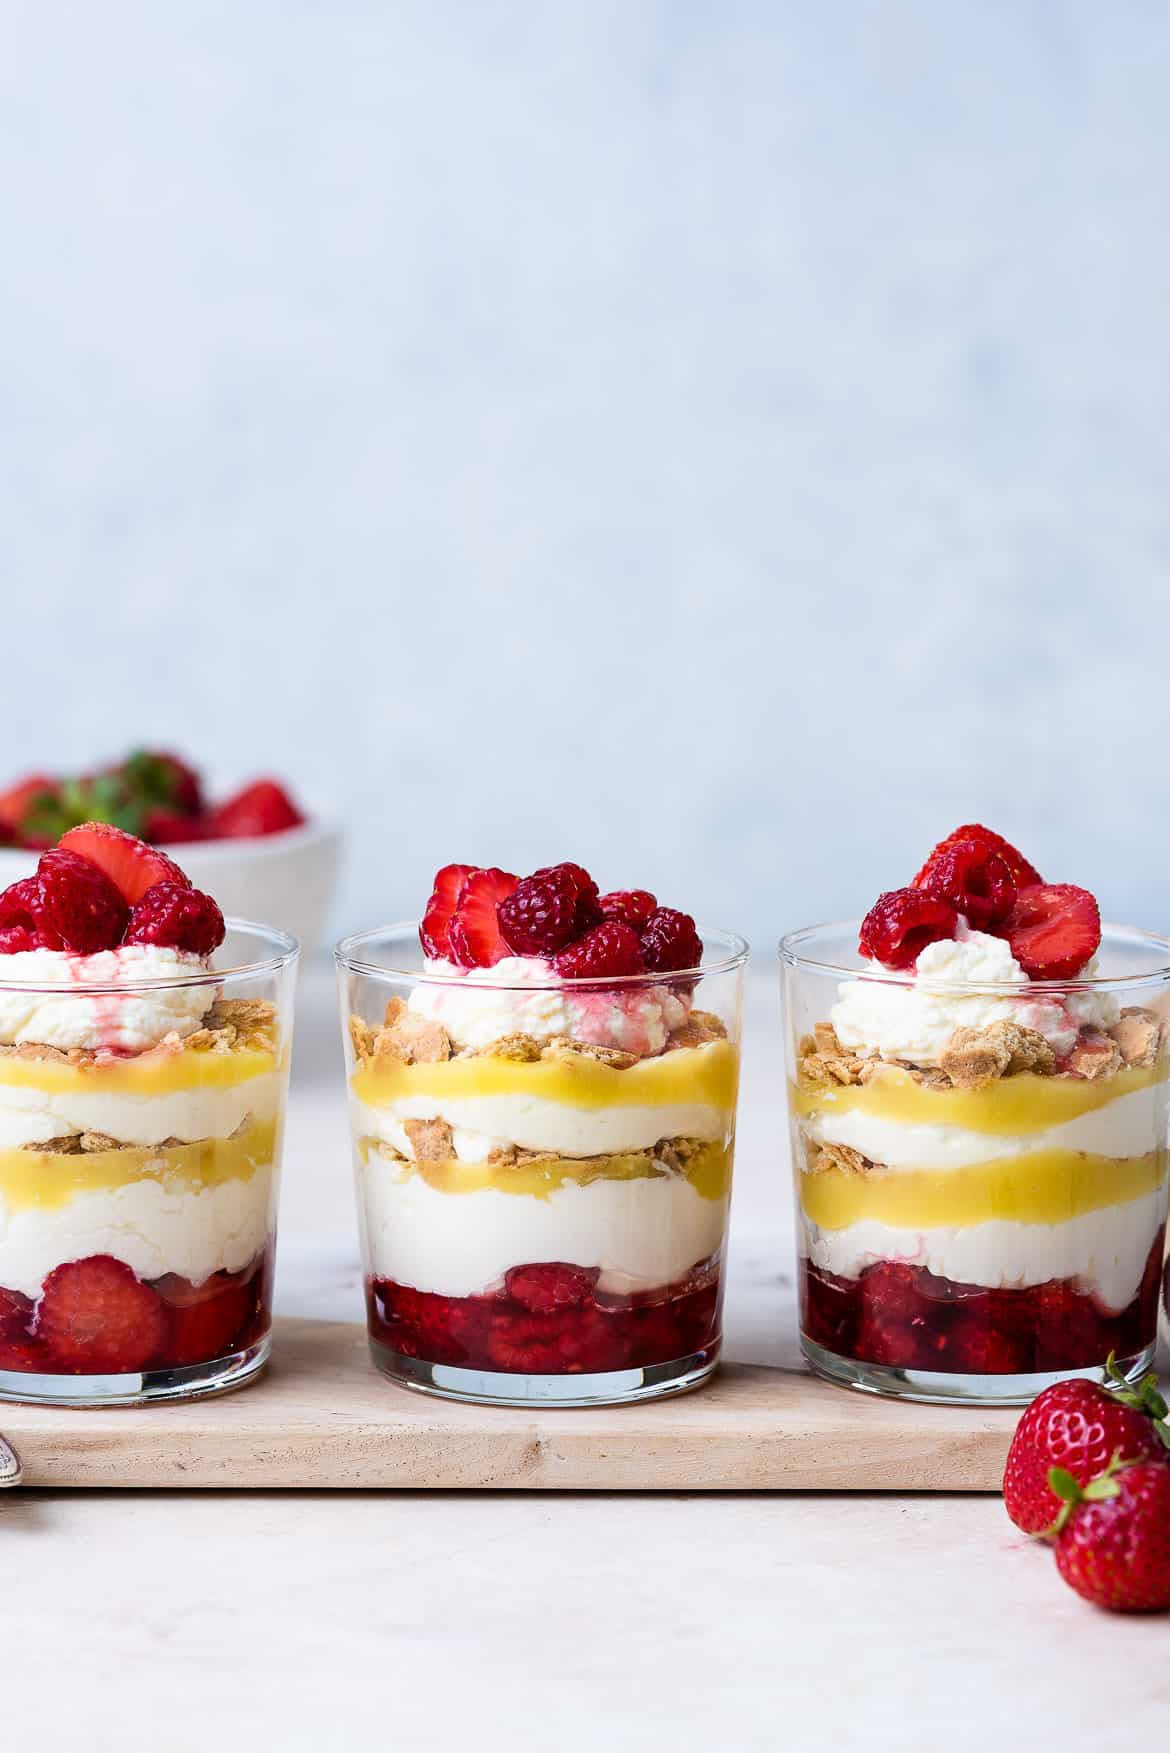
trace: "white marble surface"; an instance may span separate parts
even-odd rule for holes
[[[1034,1737],[1067,1750],[1118,1744],[1119,1733],[1162,1730],[1170,1697],[1164,1621],[1115,1621],[1086,1608],[1059,1583],[1047,1554],[1014,1535],[997,1498],[909,1497],[191,1493],[27,1494],[0,1499],[5,1588],[6,1741],[35,1748],[192,1753],[242,1745],[326,1753],[376,1743],[397,1749],[652,1749],[887,1748],[896,1753],[1022,1745]],[[360,1316],[334,1006],[328,975],[313,969],[305,983],[287,1167],[278,1303],[287,1312]],[[779,1136],[779,1033],[770,980],[752,983],[728,1323],[730,1354],[761,1361],[793,1355],[789,1195]]]

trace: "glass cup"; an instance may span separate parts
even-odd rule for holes
[[[279,931],[231,919],[211,971],[135,983],[48,985],[0,983],[0,1096],[0,1399],[79,1406],[194,1397],[241,1386],[260,1372],[268,1357],[277,1189],[291,1042],[296,940]],[[116,1048],[75,1045],[103,1037],[120,1042]]]
[[[350,936],[337,949],[371,1350],[375,1366],[398,1383],[450,1397],[500,1404],[575,1406],[646,1399],[696,1387],[715,1370],[721,1342],[722,1266],[731,1183],[745,943],[731,933],[705,932],[703,965],[693,973],[508,985],[489,968],[464,977],[426,972],[415,923]]]
[[[788,936],[780,943],[796,1196],[801,1342],[812,1369],[840,1384],[912,1399],[1017,1405],[1065,1375],[1098,1375],[1112,1352],[1124,1374],[1135,1380],[1153,1360],[1167,1209],[1170,941],[1131,929],[1105,926],[1093,978],[1019,985],[947,984],[876,969],[857,954],[857,923],[815,926]]]

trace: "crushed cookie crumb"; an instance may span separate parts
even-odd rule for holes
[[[356,1058],[361,1062],[373,1058],[373,1045],[376,1031],[358,1015],[351,1014],[348,1025],[351,1044]]]
[[[460,1053],[459,1058],[482,1057],[499,1057],[522,1063],[533,1063],[541,1057],[541,1044],[534,1036],[521,1032],[515,1032],[498,1039],[483,1047],[466,1048]]]
[[[1127,1066],[1135,1068],[1148,1068],[1156,1062],[1162,1039],[1162,1026],[1159,1018],[1153,1011],[1140,1007],[1129,1007],[1122,1010],[1118,1021],[1108,1032],[1117,1045]]]
[[[134,1147],[105,1134],[87,1131],[80,1135],[80,1148],[83,1153],[94,1153]]]
[[[276,1008],[270,1001],[255,999],[219,999],[213,1004],[203,1020],[204,1027],[223,1037],[228,1049],[238,1044],[250,1050],[271,1050],[275,1048],[277,1037]],[[217,1044],[212,1050],[221,1050]]]
[[[666,1043],[666,1051],[678,1048],[691,1048],[705,1045],[715,1040],[725,1039],[727,1035],[726,1027],[720,1018],[713,1013],[693,1009],[680,1027],[673,1031]]]
[[[602,1046],[563,1036],[552,1037],[548,1043],[543,1056],[555,1059],[587,1058],[617,1070],[625,1070],[638,1063],[638,1055],[621,1050]]]
[[[954,1031],[940,1059],[940,1066],[957,1088],[967,1090],[983,1088],[1000,1078],[1026,1072],[1049,1076],[1055,1071],[1055,1056],[1051,1047],[1041,1034],[1006,1020],[1000,1020],[980,1028],[959,1027]]]
[[[80,1154],[82,1147],[80,1134],[70,1134],[61,1136],[44,1141],[29,1143],[21,1147],[25,1151],[36,1154],[55,1154],[69,1155]]]
[[[1125,1062],[1118,1042],[1112,1036],[1087,1034],[1082,1036],[1064,1063],[1064,1069],[1067,1075],[1083,1079],[1092,1080],[1112,1075],[1121,1070]]]
[[[835,1169],[850,1174],[865,1174],[874,1168],[873,1162],[854,1148],[834,1143],[825,1143],[808,1139],[806,1146],[806,1159],[809,1172],[820,1173]]]
[[[424,1120],[407,1118],[402,1124],[413,1149],[415,1161],[441,1161],[453,1158],[454,1152],[452,1129],[447,1122],[439,1118]]]
[[[41,1060],[69,1063],[69,1055],[65,1050],[45,1044],[35,1043],[20,1043],[0,1046],[0,1056],[32,1061]]]
[[[388,999],[384,1011],[383,1028],[391,1028],[410,1010],[407,1002],[400,996],[395,995]]]
[[[444,1026],[438,1022],[410,1011],[404,1006],[393,1022],[385,1026],[373,1037],[373,1052],[375,1057],[392,1057],[406,1064],[445,1062],[450,1058],[452,1050],[450,1038]]]
[[[829,1058],[844,1057],[844,1050],[837,1035],[834,1025],[826,1021],[819,1021],[814,1026],[815,1051]]]

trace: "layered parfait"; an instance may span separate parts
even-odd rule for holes
[[[262,928],[239,927],[241,946],[263,954],[259,966],[215,972],[212,959],[225,937],[225,922],[213,898],[194,889],[179,866],[157,849],[106,823],[75,826],[41,856],[35,873],[0,893],[0,1397],[70,1400],[134,1398],[233,1383],[263,1363],[269,1325],[276,1176],[288,1060],[280,1001],[282,975],[296,954],[290,939],[269,944]]]
[[[969,823],[938,845],[910,886],[881,895],[861,925],[857,973],[843,978],[813,931],[785,941],[786,979],[796,1055],[791,1095],[801,1252],[801,1325],[811,1361],[841,1378],[886,1387],[881,1371],[913,1372],[918,1384],[940,1378],[1034,1377],[1103,1365],[1111,1352],[1137,1370],[1146,1367],[1154,1340],[1167,1206],[1167,944],[1139,933],[1114,932],[1113,968],[1101,967],[1102,929],[1095,897],[1078,885],[1045,883],[1034,866],[997,833]]]
[[[339,950],[349,1043],[351,1104],[373,1352],[386,1373],[419,1385],[487,1398],[594,1399],[693,1385],[714,1368],[720,1341],[721,1266],[730,1191],[737,1079],[740,969],[747,949],[735,938],[703,942],[691,918],[642,891],[600,892],[583,868],[564,862],[521,879],[497,869],[453,864],[439,871],[411,959],[406,931],[366,934]]]

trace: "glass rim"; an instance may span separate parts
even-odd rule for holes
[[[438,987],[465,988],[469,975],[484,976],[471,982],[478,988],[514,992],[529,992],[542,989],[588,990],[663,986],[682,979],[705,979],[713,975],[739,971],[750,957],[750,946],[742,936],[724,928],[695,926],[705,946],[721,942],[727,953],[719,962],[670,971],[649,971],[631,975],[612,975],[551,979],[547,982],[491,980],[492,968],[468,970],[464,973],[447,974],[397,967],[366,961],[357,952],[375,939],[411,932],[417,936],[421,920],[406,920],[347,935],[334,946],[334,961],[349,972],[369,977],[401,980]]]
[[[227,917],[224,922],[227,931],[238,930],[247,931],[266,939],[275,946],[275,953],[260,959],[221,968],[215,967],[185,974],[123,981],[102,981],[72,980],[68,983],[7,979],[0,975],[0,992],[26,992],[62,998],[73,995],[96,996],[125,996],[137,993],[181,989],[279,972],[295,961],[300,951],[300,944],[294,936],[275,927],[236,917]]]
[[[1170,981],[1170,939],[1158,933],[1107,922],[1101,923],[1102,943],[1108,934],[1158,951],[1162,963],[1141,973],[1107,976],[1077,976],[1058,980],[997,981],[969,981],[927,976],[929,987],[914,970],[853,968],[798,953],[800,946],[821,933],[851,931],[856,936],[862,922],[858,919],[822,922],[787,933],[778,942],[778,956],[782,965],[846,979],[888,985],[914,986],[922,990],[1019,995],[1024,989],[1029,995],[1124,990]]]

